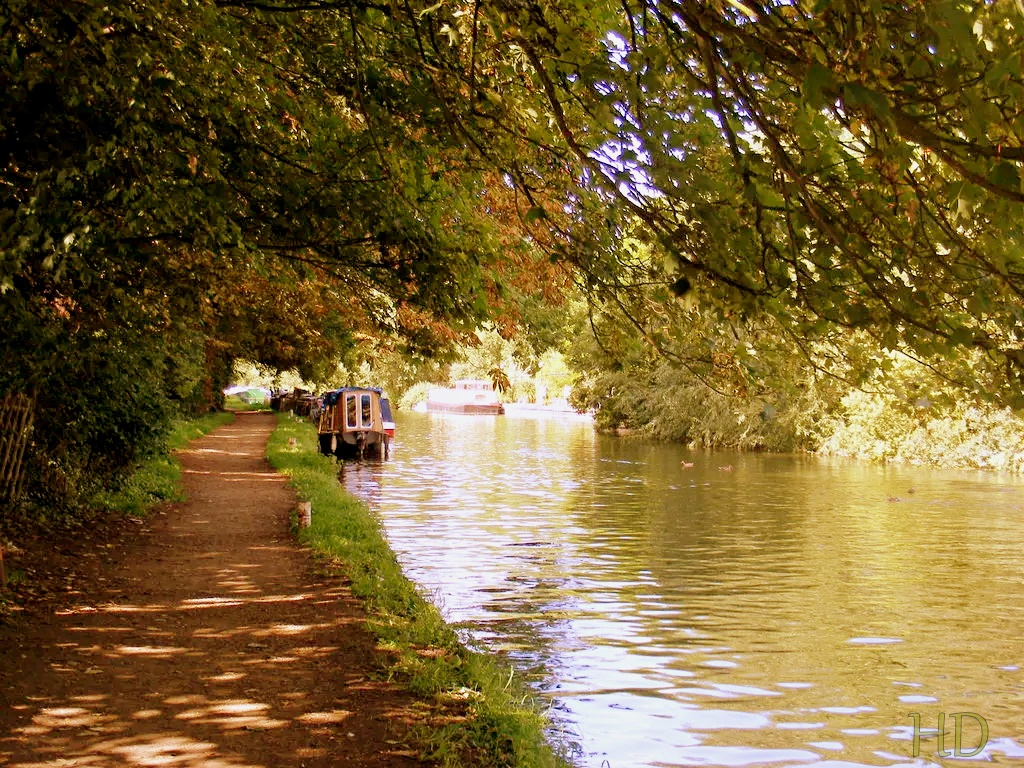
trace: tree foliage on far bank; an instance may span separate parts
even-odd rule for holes
[[[1024,175],[1024,63],[1020,47],[1024,18],[1018,3],[874,2],[867,0],[783,3],[770,0],[596,4],[581,21],[572,2],[504,3],[506,40],[536,68],[532,86],[545,92],[549,122],[558,126],[549,149],[557,158],[571,157],[599,194],[574,232],[578,249],[569,256],[586,274],[585,284],[602,302],[654,281],[726,316],[770,316],[791,338],[809,341],[844,330],[868,334],[881,349],[901,349],[925,361],[979,351],[959,385],[1004,402],[1021,402],[1024,276]],[[662,257],[635,269],[608,244],[634,229]],[[634,319],[659,310],[665,296],[649,294],[651,301]]]

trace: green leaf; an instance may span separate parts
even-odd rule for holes
[[[763,184],[757,181],[753,181],[752,185],[756,202],[765,207],[772,208],[783,208],[785,205],[785,199],[781,194],[771,187]]]
[[[891,111],[890,105],[885,96],[858,83],[849,83],[844,86],[847,104],[853,107],[858,107],[866,109],[880,117],[887,117]]]
[[[974,333],[972,329],[965,327],[957,327],[952,333],[949,338],[949,343],[954,346],[970,346],[974,340]]]
[[[1006,161],[1001,161],[991,170],[987,178],[989,182],[995,185],[1016,191],[1020,190],[1020,180],[1019,171],[1016,164]]]
[[[547,218],[547,214],[543,207],[538,206],[534,206],[524,215],[524,223],[529,224]]]
[[[818,62],[814,62],[808,69],[802,85],[802,91],[804,102],[816,110],[827,104],[826,91],[835,88],[835,81],[832,73],[829,69]]]

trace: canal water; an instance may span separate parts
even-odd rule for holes
[[[1002,475],[874,466],[804,457],[691,452],[681,447],[599,436],[586,421],[553,418],[461,416],[402,412],[392,459],[381,464],[347,464],[343,482],[376,510],[408,576],[430,596],[470,646],[507,655],[550,707],[559,740],[572,746],[578,765],[617,768],[660,766],[854,766],[1024,764],[1024,483]]]

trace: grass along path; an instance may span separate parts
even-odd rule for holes
[[[387,650],[386,675],[428,703],[434,714],[414,730],[418,749],[444,766],[473,766],[531,768],[555,768],[569,765],[567,758],[545,741],[544,731],[548,722],[534,698],[519,684],[510,668],[493,657],[472,652],[465,648],[434,606],[423,598],[405,576],[384,537],[379,522],[366,505],[343,490],[338,481],[336,460],[317,453],[315,431],[310,424],[279,413],[277,427],[268,444],[268,457],[274,468],[286,475],[299,498],[312,502],[312,526],[297,531],[299,538],[319,557],[325,568],[342,575],[366,612],[367,624],[381,649]]]

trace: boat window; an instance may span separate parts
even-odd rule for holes
[[[345,398],[346,402],[346,426],[349,428],[355,428],[358,426],[357,421],[357,397],[353,395],[350,395]]]
[[[371,395],[367,394],[361,395],[362,413],[362,426],[367,427],[372,427],[372,409],[371,404],[372,402]]]
[[[381,398],[380,402],[381,406],[382,418],[385,421],[394,421],[391,411],[389,400],[386,398]]]

